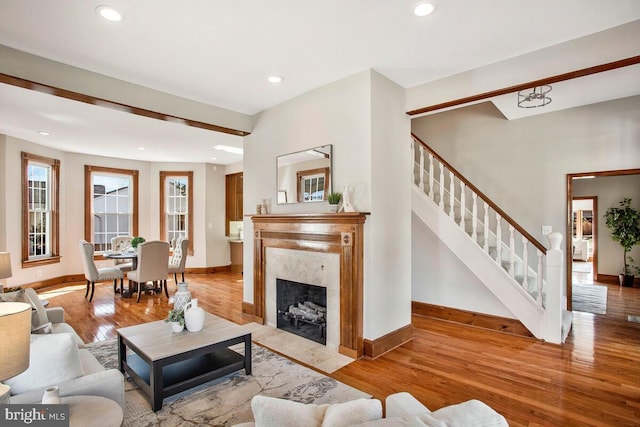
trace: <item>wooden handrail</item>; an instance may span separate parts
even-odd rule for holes
[[[526,238],[539,250],[546,255],[546,248],[536,239],[532,236],[521,226],[492,201],[481,191],[452,166],[416,135],[412,132],[411,134],[414,139],[424,147],[461,181],[474,192],[496,212],[518,231],[522,235]]]

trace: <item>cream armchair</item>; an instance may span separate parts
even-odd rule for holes
[[[575,260],[588,261],[590,253],[590,240],[585,239],[581,239],[573,238],[573,259]]]
[[[160,283],[160,287],[164,286],[165,295],[168,297],[167,283],[169,251],[169,243],[162,241],[147,241],[138,245],[137,250],[137,255],[138,261],[136,270],[127,273],[127,277],[130,282],[135,284],[135,286],[130,285],[130,289],[137,290],[137,303],[140,299],[141,293],[151,289],[156,292],[156,282]],[[151,281],[154,283],[152,288],[146,288],[145,284]]]
[[[88,301],[92,301],[95,287],[95,282],[113,280],[114,293],[117,289],[117,281],[120,280],[120,286],[122,289],[122,282],[124,275],[120,269],[112,267],[101,268],[97,268],[94,261],[94,249],[92,244],[84,240],[80,240],[79,245],[87,287],[85,294],[86,299],[90,289],[91,293]]]
[[[189,241],[186,237],[179,237],[175,242],[174,247],[173,254],[169,262],[168,268],[168,272],[174,274],[174,280],[177,284],[177,273],[181,273],[182,282],[184,282],[184,274],[187,256],[188,251]]]

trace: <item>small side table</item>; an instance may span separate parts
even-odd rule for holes
[[[120,427],[123,422],[123,411],[119,404],[112,400],[103,397],[84,395],[70,396],[61,398],[62,404],[69,404],[69,427],[84,427],[88,426],[97,427]]]

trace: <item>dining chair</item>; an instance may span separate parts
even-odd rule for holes
[[[173,248],[173,253],[168,265],[168,272],[174,274],[174,280],[177,285],[177,273],[181,273],[182,281],[184,283],[184,274],[187,256],[188,252],[189,240],[185,237],[182,236],[177,238],[174,244]]]
[[[85,299],[89,293],[89,288],[91,292],[89,299],[91,302],[94,294],[95,282],[113,280],[113,284],[114,292],[117,292],[117,281],[120,280],[120,288],[122,289],[124,275],[122,271],[114,267],[97,268],[94,261],[94,248],[93,244],[81,239],[79,242],[79,247],[83,264],[83,268],[87,286],[85,294]]]
[[[154,240],[156,241],[147,241],[138,245],[137,249],[138,253],[137,269],[127,273],[127,277],[130,283],[130,296],[132,291],[138,293],[136,302],[140,302],[140,297],[142,293],[148,290],[153,290],[155,293],[158,289],[156,283],[160,283],[160,290],[164,287],[165,294],[168,299],[167,280],[168,272],[169,242]],[[145,285],[149,282],[153,282],[152,288]]]
[[[121,252],[131,247],[131,241],[133,238],[133,236],[116,236],[111,239],[111,252]],[[133,263],[131,260],[121,259],[114,259],[114,267],[120,269],[124,273],[133,270]]]

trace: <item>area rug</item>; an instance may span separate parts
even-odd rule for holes
[[[165,399],[161,410],[154,413],[145,397],[132,381],[125,382],[125,397],[124,426],[194,426],[198,425],[221,426],[228,426],[253,420],[250,404],[252,397],[258,394],[292,400],[299,402],[316,404],[342,402],[360,398],[370,398],[371,396],[336,380],[325,376],[311,369],[304,367],[259,346],[252,344],[252,375],[246,376],[243,371],[236,372]],[[116,339],[87,345],[87,349],[107,368],[117,368],[118,360]],[[242,354],[242,345],[233,348]]]
[[[597,314],[606,314],[607,298],[607,286],[591,285],[573,284],[572,289],[572,308],[574,311],[578,311]]]

